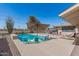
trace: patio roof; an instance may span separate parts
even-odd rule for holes
[[[75,25],[79,26],[79,4],[75,4],[75,5],[66,10],[60,14],[58,15],[61,17],[71,23],[71,24],[77,26]]]

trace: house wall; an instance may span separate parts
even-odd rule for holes
[[[67,26],[65,27],[65,26],[63,27],[63,26],[61,26],[61,29],[58,29],[58,33],[60,36],[61,34],[78,33],[78,28],[72,26],[69,26],[68,27]],[[69,27],[70,27],[70,28]],[[63,29],[64,28],[64,29]]]

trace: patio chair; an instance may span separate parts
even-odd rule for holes
[[[74,33],[69,33],[71,34],[62,35],[61,38],[66,39],[68,39],[73,40],[74,38]]]

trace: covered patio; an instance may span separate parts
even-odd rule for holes
[[[59,16],[69,22],[73,25],[76,26],[77,30],[76,28],[76,31],[78,34],[76,35],[74,43],[75,43],[75,46],[73,50],[72,55],[76,55],[75,56],[79,55],[79,54],[78,50],[79,52],[79,4],[76,4],[74,5],[60,14],[59,15]]]
[[[63,12],[59,14],[59,16],[67,21],[72,24],[72,25],[77,27],[79,32],[79,4],[76,4],[74,5]]]

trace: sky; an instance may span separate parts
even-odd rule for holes
[[[7,17],[12,17],[12,18],[14,22],[14,28],[25,28],[23,29],[27,28],[27,24],[26,24],[29,19],[29,16],[35,16],[41,23],[46,24],[50,24],[50,26],[56,26],[61,25],[65,23],[66,23],[68,22],[62,19],[62,18],[58,16],[60,13],[64,11],[70,7],[74,5],[74,3],[0,3],[0,28],[5,28],[6,26],[5,21],[6,23]]]

